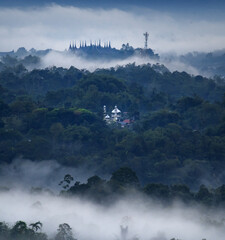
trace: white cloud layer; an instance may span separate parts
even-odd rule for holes
[[[201,206],[187,206],[177,202],[171,206],[165,207],[142,196],[134,193],[128,197],[124,197],[110,205],[105,204],[99,205],[86,200],[73,197],[67,198],[45,193],[38,192],[31,194],[29,191],[31,186],[40,187],[49,187],[57,192],[54,188],[66,173],[70,173],[76,180],[86,182],[87,177],[93,176],[88,170],[64,167],[53,161],[33,162],[29,160],[24,160],[17,159],[10,164],[0,165],[0,180],[1,186],[13,187],[10,191],[3,191],[0,187],[0,211],[1,221],[4,221],[11,226],[17,221],[24,221],[29,224],[39,221],[43,222],[43,231],[47,233],[50,237],[55,234],[59,224],[68,223],[72,228],[76,239],[81,240],[136,240],[152,240],[168,240],[173,238],[185,240],[217,239],[222,240],[225,234],[225,229],[224,224],[225,214],[223,209],[207,209]],[[128,235],[126,239],[122,239],[120,233],[120,225],[128,225]]]
[[[126,11],[115,9],[103,10],[105,9],[85,9],[73,7],[65,7],[57,5],[50,6],[41,8],[28,8],[24,9],[18,8],[0,8],[0,51],[8,51],[23,46],[29,49],[33,47],[39,49],[51,48],[59,50],[63,50],[68,47],[70,41],[73,40],[81,41],[98,40],[106,41],[111,40],[112,46],[119,48],[122,44],[128,42],[135,47],[143,47],[144,43],[143,32],[148,31],[150,34],[150,39],[149,46],[159,53],[168,52],[184,53],[190,51],[211,51],[217,49],[225,48],[225,20],[210,20],[192,19],[187,16],[183,18],[180,16],[171,15],[164,12],[157,12],[150,9],[139,9],[136,11]]]
[[[220,222],[224,215],[224,211],[217,211],[213,212],[205,209],[190,207],[186,207],[179,204],[169,208],[163,207],[149,201],[144,201],[138,198],[131,200],[124,199],[111,206],[100,206],[87,201],[81,200],[74,198],[64,198],[55,196],[51,196],[39,194],[32,195],[28,193],[19,191],[12,191],[5,193],[0,193],[1,219],[12,225],[19,220],[25,221],[29,224],[39,221],[43,222],[43,231],[48,233],[49,236],[54,235],[59,224],[63,223],[67,223],[72,227],[75,237],[79,240],[103,240],[107,239],[112,240],[123,240],[120,235],[120,225],[128,225],[128,233],[127,240],[132,240],[134,236],[141,240],[168,240],[173,238],[185,240],[217,239],[219,240],[224,239],[225,230],[224,225],[213,224],[213,220]],[[211,219],[212,223],[208,220]]]
[[[41,64],[39,67],[43,68],[47,68],[55,66],[60,67],[69,68],[71,65],[79,69],[86,69],[92,72],[99,68],[108,68],[120,66],[124,66],[130,63],[134,63],[137,65],[149,64],[147,63],[154,64],[159,63],[164,65],[171,71],[185,71],[191,74],[196,75],[200,74],[198,70],[195,68],[177,60],[169,61],[164,57],[157,61],[147,57],[143,58],[136,56],[130,57],[123,60],[101,60],[103,59],[96,60],[86,59],[79,56],[75,54],[71,54],[60,52],[52,51],[45,56],[41,58]],[[202,74],[204,75],[204,73],[200,73]]]
[[[57,184],[64,178],[67,173],[75,177],[74,181],[85,182],[90,176],[94,175],[94,170],[87,170],[85,167],[81,168],[74,168],[61,165],[54,160],[38,161],[37,162],[26,159],[15,159],[9,164],[5,163],[0,165],[0,187],[6,187],[16,189],[29,189],[33,187],[42,187],[49,188],[52,190],[58,190],[63,188]]]
[[[41,58],[41,63],[40,67],[43,68],[56,66],[57,67],[61,67],[68,68],[71,66],[73,66],[79,69],[86,69],[92,72],[99,68],[108,68],[126,65],[127,64],[135,62],[138,65],[140,65],[148,63],[156,63],[155,61],[149,58],[141,58],[136,56],[132,57],[122,60],[114,59],[116,60],[98,59],[100,60],[87,59],[83,57],[81,57],[75,54],[71,54],[51,51],[50,53],[49,53],[45,56]]]

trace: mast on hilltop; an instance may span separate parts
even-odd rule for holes
[[[148,47],[148,39],[149,35],[148,32],[146,32],[143,34],[145,38],[145,49],[149,48]]]

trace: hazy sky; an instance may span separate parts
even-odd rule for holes
[[[90,8],[99,7],[110,7],[108,8],[115,7],[120,8],[124,7],[135,6],[143,7],[143,6],[161,10],[163,9],[172,10],[182,9],[186,11],[188,7],[191,11],[195,11],[197,9],[202,11],[207,10],[214,9],[218,9],[223,10],[220,8],[225,6],[224,0],[169,0],[171,1],[165,0],[110,0],[1,0],[0,3],[1,6],[38,6],[45,5],[51,3],[56,3],[62,5],[69,5],[87,7],[92,7]]]
[[[84,41],[95,41],[100,39],[104,42],[110,40],[113,47],[120,48],[122,44],[128,42],[135,47],[143,47],[144,43],[143,32],[148,31],[150,35],[149,46],[159,53],[170,52],[184,53],[191,51],[211,51],[225,48],[225,18],[224,14],[225,6],[225,1],[200,0],[198,1],[191,0],[187,1],[175,0],[168,1],[164,0],[155,1],[149,0],[131,0],[127,1],[123,0],[100,0],[96,1],[92,0],[68,0],[44,1],[24,0],[20,1],[12,0],[0,0],[0,51],[8,51],[15,50],[19,47],[23,46],[29,49],[33,47],[39,49],[52,48],[58,50],[62,50],[67,49],[71,40]]]

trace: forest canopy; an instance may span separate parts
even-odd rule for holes
[[[197,188],[206,181],[217,186],[223,183],[225,179],[223,170],[225,155],[225,85],[217,84],[214,80],[199,76],[192,76],[184,72],[173,72],[165,71],[165,67],[160,65],[154,66],[149,64],[138,66],[131,64],[121,67],[106,69],[98,69],[93,73],[71,67],[67,69],[54,67],[46,69],[36,69],[29,71],[19,62],[8,59],[0,71],[0,155],[1,163],[9,163],[17,157],[37,161],[55,159],[61,164],[74,167],[83,166],[95,169],[96,174],[106,173],[110,174],[121,167],[131,167],[137,174],[141,183],[154,182],[165,184],[186,184],[193,188]],[[125,128],[115,124],[108,125],[103,119],[103,105],[112,110],[116,104],[125,113],[131,124]]]

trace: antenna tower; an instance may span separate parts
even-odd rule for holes
[[[145,49],[149,48],[148,47],[148,39],[149,35],[147,31],[146,33],[143,34],[145,38]]]

